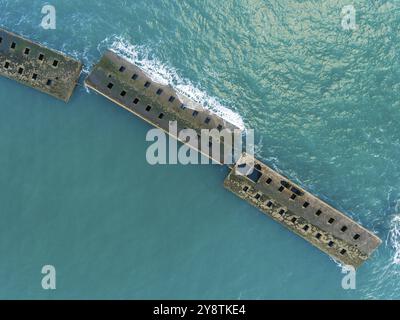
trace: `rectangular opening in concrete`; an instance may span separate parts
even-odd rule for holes
[[[144,85],[145,88],[149,88],[151,84],[150,82],[146,81]]]
[[[32,76],[32,78],[33,80],[37,80],[38,74],[34,73]]]
[[[209,123],[211,119],[208,117],[206,117],[206,119],[204,121],[205,124],[209,124]]]
[[[336,220],[334,218],[330,218],[328,221],[329,224],[331,224]]]
[[[175,97],[174,96],[170,96],[169,100],[168,101],[172,103],[175,99]]]
[[[53,82],[51,79],[48,79],[46,83],[47,86],[51,86]]]
[[[329,241],[328,244],[329,247],[333,247],[334,246],[334,242],[333,241]]]
[[[309,230],[309,226],[308,225],[304,225],[303,228],[304,231],[308,231]]]
[[[122,97],[126,96],[126,91],[124,90],[122,90],[120,94]]]
[[[340,251],[341,256],[342,255],[344,255],[347,251],[348,250],[342,249]]]
[[[24,53],[25,55],[29,55],[30,52],[30,48],[25,48]]]
[[[266,205],[268,206],[266,207],[270,207],[274,204],[270,201],[268,201]]]
[[[320,216],[322,213],[322,211],[321,210],[317,210],[315,214],[316,216]]]
[[[283,192],[284,188],[283,186],[280,186],[278,190],[279,192]]]
[[[354,240],[358,240],[360,238],[360,234],[355,234],[353,237]]]
[[[139,100],[138,98],[135,98],[133,101],[134,104],[138,104]]]
[[[7,69],[10,67],[10,64],[7,60],[4,65],[4,68]]]
[[[285,210],[284,209],[280,209],[279,213],[282,217],[285,213]]]
[[[180,107],[183,111],[184,110],[186,109],[186,106],[183,104],[181,104]]]
[[[297,219],[296,217],[292,217],[291,220],[292,223],[294,223],[298,220]]]
[[[157,95],[161,95],[163,91],[163,90],[159,88],[156,92]]]
[[[198,111],[193,111],[193,114],[192,112],[193,117],[196,117],[198,115]]]
[[[112,89],[114,85],[114,84],[110,82],[107,86],[109,89]]]
[[[271,177],[270,179],[269,177],[266,181],[267,184],[270,184],[272,181]]]
[[[137,74],[133,74],[131,78],[132,80],[136,80],[138,77],[138,75]]]
[[[145,110],[148,112],[150,111],[152,107],[149,105],[148,105]]]
[[[257,193],[254,198],[257,200],[260,199],[261,195],[258,193]]]
[[[296,198],[296,194],[292,194],[290,197],[291,200],[295,200]]]
[[[55,67],[57,67],[59,63],[59,61],[58,60],[54,60],[52,65]]]
[[[322,235],[323,234],[318,233],[314,236],[318,239],[320,239]]]
[[[342,228],[340,229],[343,233],[344,232],[348,229],[347,226],[342,226]]]
[[[16,47],[16,43],[14,42],[12,42],[10,47],[11,49],[15,49]]]
[[[119,72],[123,72],[127,69],[123,66],[122,66],[119,68]]]
[[[18,72],[18,74],[22,75],[24,70],[22,67],[19,67]]]
[[[248,186],[244,186],[243,189],[244,192],[247,192],[249,188]]]
[[[163,113],[160,113],[158,117],[159,119],[163,119],[164,115]]]
[[[38,59],[39,61],[43,61],[44,59],[44,54],[39,54]]]
[[[223,127],[222,126],[220,123],[217,127],[217,130],[220,131],[221,131]]]
[[[303,204],[303,208],[307,208],[309,206],[309,202],[305,201]]]

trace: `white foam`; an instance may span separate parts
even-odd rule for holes
[[[123,37],[116,36],[106,39],[99,44],[98,49],[102,53],[105,49],[109,49],[122,56],[129,61],[137,65],[155,82],[165,85],[169,85],[174,88],[180,97],[184,97],[187,99],[192,100],[199,104],[203,107],[215,113],[227,121],[233,124],[242,130],[246,130],[243,120],[240,115],[229,108],[220,103],[217,98],[209,96],[205,91],[192,84],[189,80],[181,78],[178,73],[174,68],[163,63],[152,55],[152,50],[145,46],[137,45],[133,45]]]
[[[389,242],[391,246],[394,250],[393,261],[394,264],[399,265],[400,263],[400,215],[394,215],[392,219],[390,225],[389,238]]]

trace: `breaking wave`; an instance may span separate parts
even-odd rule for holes
[[[394,249],[393,262],[393,264],[399,265],[400,263],[400,215],[394,215],[390,223],[390,228],[388,238],[389,245]]]
[[[169,85],[175,89],[179,95],[196,102],[205,108],[212,111],[220,116],[224,119],[232,123],[242,130],[245,130],[244,122],[241,116],[219,102],[217,98],[209,96],[206,92],[193,85],[189,80],[181,78],[178,73],[174,68],[163,63],[155,57],[152,57],[152,51],[148,47],[141,45],[133,45],[123,37],[117,36],[113,36],[102,41],[98,47],[98,51],[102,53],[105,49],[109,49],[122,56],[132,63],[134,63],[144,70],[153,81],[165,85]]]

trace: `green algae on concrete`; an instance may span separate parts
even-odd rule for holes
[[[66,102],[70,99],[79,77],[82,67],[82,63],[57,51],[48,48],[0,28],[0,75],[1,75],[48,94]]]

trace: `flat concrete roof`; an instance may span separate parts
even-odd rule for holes
[[[57,51],[50,49],[10,32],[0,28],[0,75],[11,79],[67,102],[71,96],[78,80],[82,67],[82,63]]]

